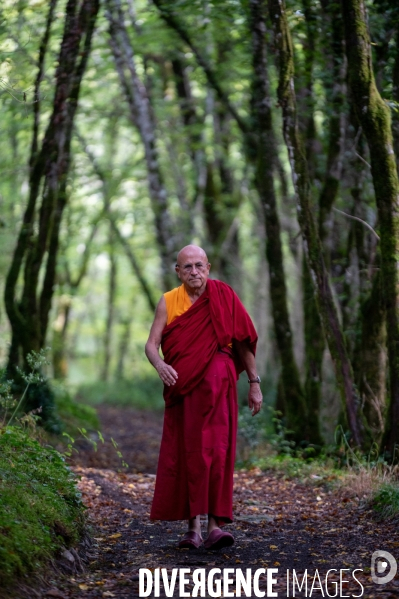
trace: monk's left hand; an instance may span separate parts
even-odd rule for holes
[[[256,415],[260,410],[262,405],[262,401],[263,397],[259,384],[251,384],[248,395],[248,405],[252,412],[252,416]]]

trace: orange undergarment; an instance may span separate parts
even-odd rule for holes
[[[185,312],[190,308],[192,304],[190,299],[185,289],[184,284],[164,294],[165,302],[166,300],[167,316],[167,326],[176,318],[181,315]]]

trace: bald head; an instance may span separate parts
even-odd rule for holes
[[[189,295],[194,296],[194,295],[199,296],[205,289],[207,280],[209,275],[210,267],[206,253],[201,247],[194,245],[187,245],[178,252],[177,261],[175,269],[178,276],[184,285]]]
[[[188,259],[193,259],[196,263],[198,258],[201,261],[205,264],[209,262],[205,251],[200,247],[196,245],[191,244],[182,248],[177,255],[177,265],[180,265]]]

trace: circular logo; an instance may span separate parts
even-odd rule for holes
[[[371,574],[373,582],[377,584],[385,584],[391,581],[395,576],[397,572],[397,564],[396,560],[391,553],[381,550],[377,550],[372,554],[371,563]],[[382,576],[387,570],[388,566],[391,566],[386,575]]]

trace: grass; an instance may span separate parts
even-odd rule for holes
[[[392,482],[383,482],[373,493],[369,502],[375,511],[382,520],[398,518],[399,514],[399,484],[391,481]]]
[[[41,445],[21,428],[13,427],[6,427],[0,430],[0,588],[4,588],[14,580],[37,570],[42,566],[63,547],[72,545],[77,542],[82,531],[84,522],[83,507],[74,476],[65,463],[63,458],[56,450]]]
[[[275,472],[281,476],[290,479],[296,479],[302,482],[310,483],[318,486],[325,485],[330,486],[338,484],[345,479],[345,471],[337,468],[335,463],[331,460],[327,458],[316,458],[306,461],[301,458],[288,455],[277,455],[273,452],[263,457],[259,460],[258,465],[262,470]]]

